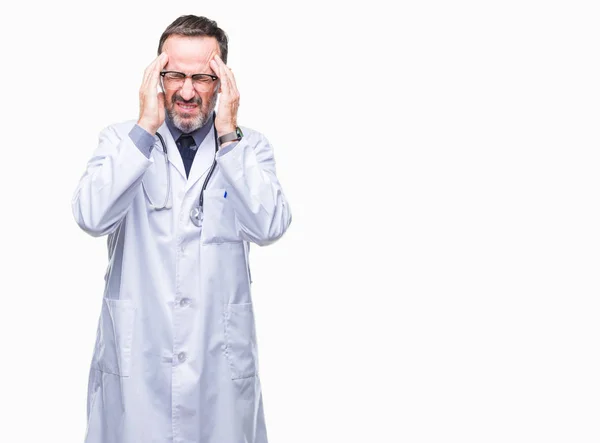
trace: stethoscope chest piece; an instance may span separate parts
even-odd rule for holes
[[[201,207],[200,206],[197,206],[193,207],[190,213],[190,218],[192,222],[195,226],[200,227],[202,226],[203,216],[203,211]]]

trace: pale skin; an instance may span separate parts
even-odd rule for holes
[[[218,76],[220,98],[215,121],[215,126],[219,136],[235,131],[240,97],[233,73],[229,67],[225,65],[219,55],[220,51],[216,39],[212,37],[189,37],[173,35],[166,40],[163,46],[163,52],[146,68],[139,93],[140,111],[138,124],[153,136],[165,120],[165,104],[182,119],[197,117],[200,112],[207,113],[209,104],[214,91],[198,92],[193,86],[190,78],[187,78],[183,86],[177,91],[156,92],[159,84],[161,70],[173,70],[189,74],[204,73]],[[220,146],[223,147],[233,142],[227,142]],[[194,103],[201,100],[202,106]]]

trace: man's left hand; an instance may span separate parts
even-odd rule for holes
[[[234,76],[231,70],[225,65],[220,57],[216,53],[214,57],[210,62],[211,67],[220,80],[220,96],[217,114],[215,121],[215,125],[218,135],[221,136],[235,131],[237,126],[237,112],[239,105],[240,96],[236,85]]]

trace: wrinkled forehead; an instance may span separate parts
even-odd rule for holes
[[[169,59],[164,69],[178,71],[188,74],[199,73],[214,73],[210,67],[209,63],[213,58],[215,54],[220,54],[219,46],[217,40],[213,37],[193,37],[173,35],[168,37],[163,46],[163,51],[168,53]]]

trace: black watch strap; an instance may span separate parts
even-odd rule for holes
[[[234,132],[229,133],[219,137],[218,140],[219,145],[231,141],[239,141],[243,137],[243,133],[239,127],[236,127],[236,131]]]

